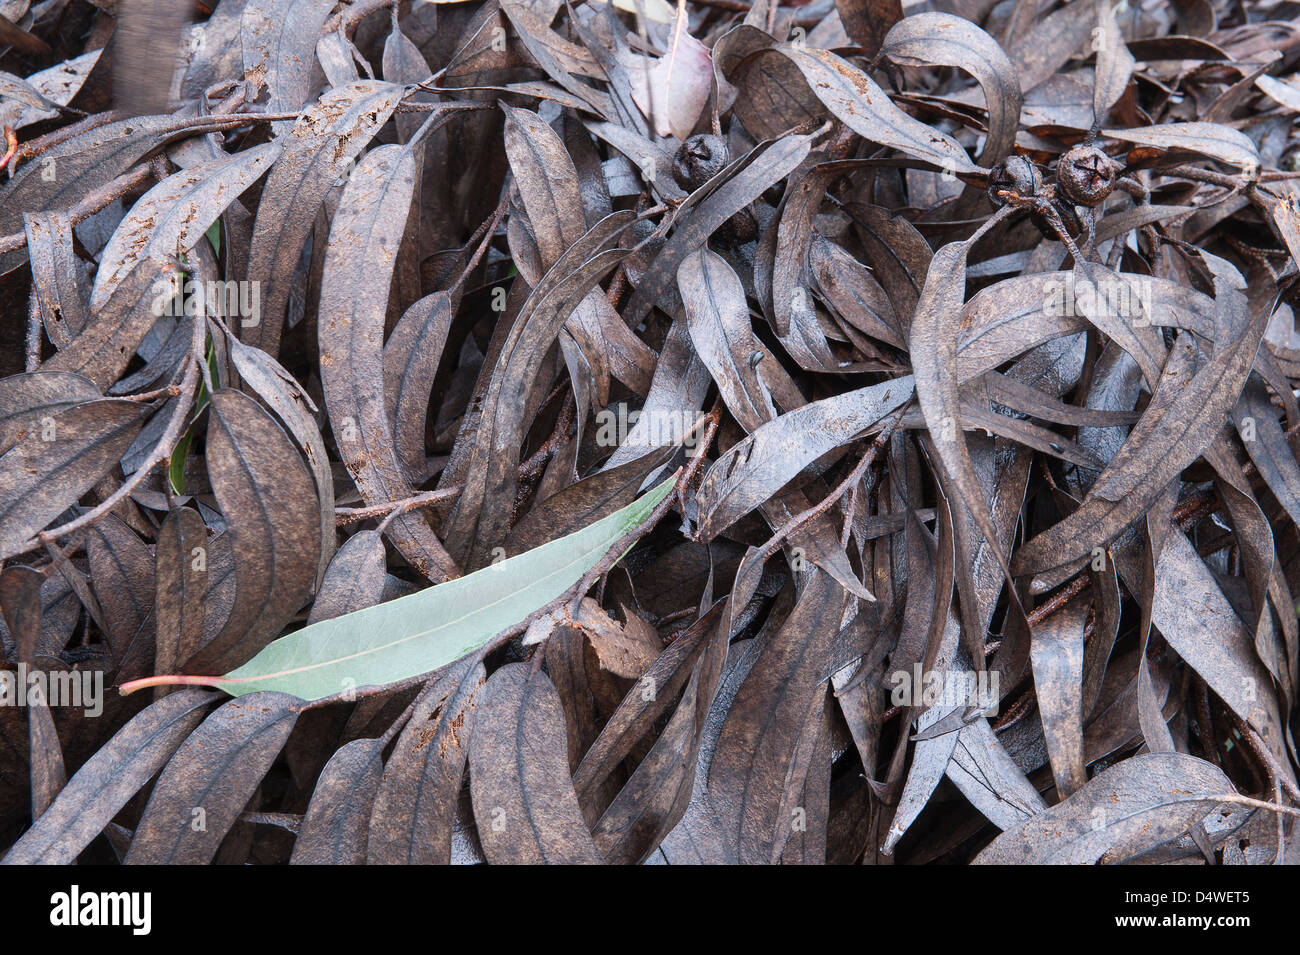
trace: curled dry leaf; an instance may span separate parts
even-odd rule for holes
[[[1065,864],[1122,863],[1182,834],[1206,816],[1216,805],[1214,797],[1233,792],[1230,782],[1217,767],[1185,754],[1148,754],[1133,757],[1099,774],[1071,797],[996,838],[975,860],[978,864]]]
[[[24,551],[29,540],[116,466],[138,432],[149,409],[147,405],[118,399],[101,399],[76,404],[44,416],[0,457],[0,549],[2,559]]]
[[[319,865],[324,864],[360,864],[365,862],[368,819],[383,770],[382,749],[377,739],[358,739],[340,747],[322,770],[295,841],[290,862],[294,864]]]
[[[126,864],[198,864],[212,861],[223,839],[289,735],[299,714],[292,707],[297,701],[286,694],[260,693],[224,704],[203,721],[172,756],[154,788],[124,860]],[[205,825],[197,827],[191,824],[199,813]]]
[[[564,716],[555,689],[544,674],[529,674],[526,664],[511,664],[497,671],[485,687],[474,717],[476,723],[469,751],[471,791],[480,838],[489,861],[496,864],[596,864],[602,858],[583,819],[568,770],[564,739]]]
[[[661,136],[672,135],[683,141],[690,135],[708,98],[713,76],[713,65],[709,49],[687,32],[687,18],[683,9],[674,23],[666,53],[656,59],[637,57],[628,67],[633,99],[647,117],[653,121],[656,132]]]
[[[159,771],[178,747],[202,720],[207,707],[217,697],[214,693],[189,688],[151,705],[128,723],[76,772],[44,815],[3,858],[4,864],[68,864],[112,819],[126,802]]]

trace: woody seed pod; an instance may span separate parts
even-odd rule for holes
[[[1057,177],[1059,188],[1064,197],[1073,203],[1089,207],[1095,206],[1104,200],[1112,191],[1121,165],[1095,146],[1081,145],[1071,149],[1062,156],[1058,164]]]
[[[1005,200],[999,193],[1006,191],[1027,198],[1038,195],[1042,188],[1042,176],[1034,163],[1026,157],[1013,155],[993,168],[988,189],[989,200],[996,206],[1004,206]]]
[[[672,175],[678,186],[689,192],[694,191],[723,169],[729,161],[729,149],[725,140],[721,137],[709,134],[699,134],[691,137],[684,141],[673,158]]]

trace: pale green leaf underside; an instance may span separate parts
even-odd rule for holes
[[[317,623],[273,642],[247,663],[213,683],[234,696],[268,689],[288,693],[309,701],[368,686],[385,685],[430,672],[465,655],[559,597],[580,580],[625,535],[645,520],[672,489],[674,479],[668,479],[627,507],[579,531],[462,577],[396,600]]]

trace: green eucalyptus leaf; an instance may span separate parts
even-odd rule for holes
[[[474,573],[389,602],[319,622],[273,642],[245,664],[221,677],[155,677],[122,686],[123,693],[151,685],[179,682],[213,685],[234,696],[272,689],[310,701],[369,686],[381,686],[431,672],[475,650],[556,599],[581,580],[624,536],[644,521],[671,491],[675,479],[669,478],[625,508],[574,533],[486,567]]]

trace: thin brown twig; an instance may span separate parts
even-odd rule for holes
[[[340,11],[326,21],[320,35],[324,37],[341,29],[345,35],[351,33],[365,17],[377,12],[393,4],[395,0],[356,0],[351,5]]]
[[[135,394],[121,395],[120,400],[144,403],[152,402],[159,399],[175,397],[180,394],[180,384],[173,383],[152,391]]]
[[[1235,191],[1239,191],[1248,184],[1244,178],[1189,166],[1179,166],[1166,170],[1155,170],[1156,174],[1163,176],[1181,178],[1208,183]]]
[[[1281,767],[1260,736],[1250,725],[1229,708],[1229,717],[1252,751],[1264,766],[1267,774],[1272,782],[1285,788],[1288,796],[1300,803],[1300,790],[1290,778],[1287,772]]]
[[[569,432],[573,427],[576,417],[576,398],[569,392],[559,415],[552,433],[533,454],[517,468],[517,478],[519,485],[512,512],[517,515],[544,469],[553,457],[569,439]],[[555,398],[561,390],[567,387],[567,383],[556,388],[543,402],[543,407]]]
[[[1092,586],[1089,577],[1080,575],[1076,577],[1027,615],[1030,626],[1036,626],[1048,617],[1060,610],[1076,596]]]
[[[18,146],[18,142],[15,130],[6,124],[3,128],[3,135],[6,146],[5,153],[0,159],[0,168],[5,167],[10,161],[16,153]]]
[[[1036,698],[1032,688],[1027,691],[1010,707],[1000,715],[993,724],[992,729],[996,732],[1010,726],[1032,711]]]
[[[119,177],[83,196],[68,212],[71,225],[75,225],[89,218],[119,198],[137,188],[153,177],[153,171],[147,162],[135,166]],[[26,231],[0,237],[0,255],[26,247],[27,242]]]
[[[112,123],[128,117],[128,112],[117,110],[110,110],[89,116],[83,119],[65,126],[18,146],[12,157],[15,168],[19,163],[27,161],[47,150],[80,134]]]
[[[1209,797],[1215,801],[1228,802],[1266,810],[1277,813],[1300,817],[1300,809],[1295,808],[1234,793],[1217,795]]]
[[[467,244],[478,243],[475,251],[452,287],[453,290],[461,288],[484,257],[495,235],[497,228],[509,205],[509,201],[506,197],[499,204],[492,214],[471,237]]]
[[[677,487],[677,493],[680,512],[684,518],[687,513],[685,496],[686,490],[690,485],[705,459],[708,450],[716,436],[721,420],[722,402],[719,398],[709,413],[702,419],[696,422],[690,433],[692,436],[704,423],[706,431],[703,437],[689,455],[690,459],[683,476]]]
[[[463,485],[456,485],[449,487],[426,492],[398,500],[359,508],[335,508],[336,525],[341,526],[377,517],[389,519],[408,511],[454,497],[463,490]]]
[[[417,693],[403,711],[378,740],[378,749],[382,751],[401,730],[410,719],[417,707],[433,689],[437,682],[436,677],[431,677],[427,681],[423,689]]]
[[[755,554],[753,560],[766,561],[793,532],[827,511],[853,486],[860,480],[865,470],[874,460],[881,447],[889,440],[900,425],[907,408],[903,408],[874,440],[852,472],[820,502],[806,509],[782,526]]]

